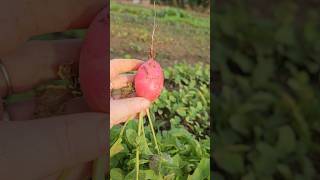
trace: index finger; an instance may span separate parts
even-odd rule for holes
[[[118,76],[119,74],[131,71],[137,70],[139,67],[144,61],[136,59],[114,59],[110,61],[110,78],[111,80]]]

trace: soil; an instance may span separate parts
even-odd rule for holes
[[[160,21],[157,21],[157,28],[155,34],[155,44],[156,58],[162,66],[170,66],[179,62],[184,62],[192,64],[199,62],[210,63],[210,30],[200,29],[187,24],[177,23],[168,23]],[[128,15],[124,14],[120,16],[113,16],[111,11],[111,38],[110,42],[111,46],[111,58],[136,58],[144,60],[148,59],[149,50],[151,42],[151,37],[153,25],[152,17],[148,20],[138,20]],[[148,8],[153,8],[149,6],[145,6]]]

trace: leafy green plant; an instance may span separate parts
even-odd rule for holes
[[[133,120],[129,121],[123,126],[115,126],[111,129],[110,138],[112,147],[110,151],[111,157],[110,165],[111,169],[110,175],[111,179],[136,179],[137,169],[139,169],[139,179],[177,179],[200,180],[210,179],[209,168],[209,155],[210,141],[206,130],[209,126],[208,116],[209,106],[209,80],[209,66],[201,64],[194,66],[183,64],[178,64],[171,68],[165,69],[166,88],[160,97],[155,103],[147,117],[151,121],[143,121],[141,118],[138,122]],[[183,106],[187,110],[195,107],[199,100],[202,104],[202,110],[195,109],[193,113],[182,113],[172,108],[176,103],[178,108]],[[180,99],[186,96],[187,100],[195,103],[184,103]],[[200,93],[194,89],[201,85]],[[194,113],[202,115],[203,119],[192,114]],[[185,123],[180,124],[177,118]],[[178,89],[184,89],[182,92]],[[154,135],[153,129],[156,130]],[[172,98],[176,98],[175,102]],[[171,99],[169,102],[165,100]],[[154,128],[151,124],[155,124]],[[139,151],[137,154],[137,146]]]
[[[209,109],[210,105],[209,98],[210,100],[209,85],[210,78],[209,71],[209,65],[202,64],[190,65],[183,63],[181,64],[177,64],[173,67],[165,68],[166,87],[158,101],[153,105],[153,110],[158,120],[168,124],[168,119],[172,126],[178,126],[182,123],[188,130],[198,137],[209,138],[205,136],[208,135],[210,122],[209,121]],[[166,124],[161,125],[165,126]]]

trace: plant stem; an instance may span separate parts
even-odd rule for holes
[[[123,150],[123,149],[122,147],[119,151],[119,143],[120,145],[122,141],[122,137],[124,133],[124,131],[127,125],[130,120],[129,118],[129,120],[125,122],[124,126],[123,126],[119,135],[117,139],[112,145],[110,149],[110,158],[114,156],[116,154]]]
[[[128,123],[131,119],[127,120],[129,121],[126,121],[121,130],[119,138],[120,137],[122,137],[125,129]]]
[[[161,152],[158,145],[154,129],[152,121],[150,115],[149,109],[147,109],[147,115],[149,122],[153,137],[155,144],[155,146],[157,150],[158,154],[161,154]]]

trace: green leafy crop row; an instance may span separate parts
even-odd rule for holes
[[[209,24],[209,19],[207,18],[202,17],[194,13],[188,12],[184,10],[176,8],[171,7],[159,8],[157,7],[156,11],[157,17],[157,21],[162,21],[160,22],[175,24],[180,23],[185,24],[189,26],[191,25],[192,26],[202,28],[209,28],[210,22]],[[130,5],[120,4],[115,2],[111,2],[110,11],[112,12],[113,16],[123,16],[129,14],[130,14],[130,17],[136,17],[144,21],[148,20],[152,20],[154,16],[154,12],[152,8],[146,8],[141,6],[135,5]]]
[[[155,103],[154,107],[154,111],[157,119],[162,120],[164,127],[169,121],[170,119],[171,125],[178,125],[182,123],[188,130],[198,137],[209,138],[209,110],[210,106],[209,95],[209,88],[208,88],[210,79],[209,70],[209,65],[204,65],[199,63],[195,65],[179,64],[175,65],[174,67],[170,67],[165,70],[166,84],[167,89],[164,90],[159,100]]]
[[[111,144],[114,148],[111,152],[111,159],[110,163],[111,169],[110,175],[112,180],[129,179],[135,179],[136,175],[135,168],[136,159],[135,152],[137,144],[141,149],[139,179],[161,179],[172,180],[176,179],[201,180],[209,180],[209,155],[210,143],[208,131],[209,129],[209,109],[210,105],[209,90],[209,65],[198,64],[194,66],[183,64],[178,64],[173,67],[165,69],[165,83],[166,88],[151,109],[151,118],[156,130],[156,138],[162,153],[158,155],[153,139],[149,122],[144,124],[144,130],[145,138],[137,134],[138,122],[130,120],[124,129],[123,126],[116,126],[111,129]],[[116,142],[119,138],[122,133],[121,142]]]

